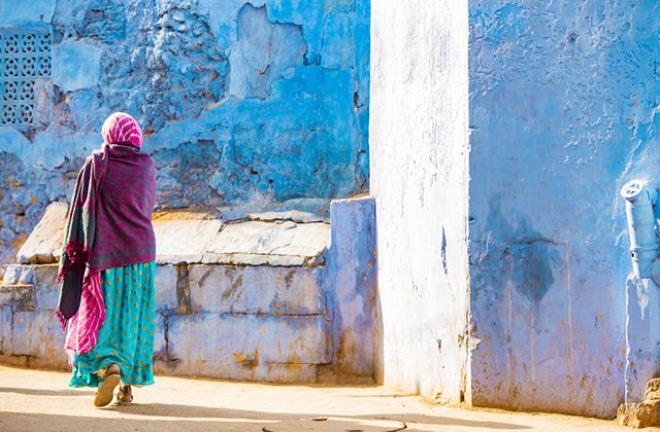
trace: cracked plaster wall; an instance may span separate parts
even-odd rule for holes
[[[232,0],[110,0],[49,0],[0,5],[2,28],[42,26],[52,29],[52,77],[37,80],[34,120],[31,126],[0,127],[0,262],[12,262],[16,251],[50,202],[68,199],[77,171],[88,153],[101,145],[100,128],[105,117],[115,110],[127,111],[137,118],[147,134],[143,148],[154,157],[158,170],[158,206],[165,207],[208,206],[262,210],[293,207],[327,213],[329,198],[348,196],[366,190],[368,178],[369,0],[258,1]]]
[[[472,393],[474,404],[529,410],[547,410],[612,418],[624,395],[626,303],[626,280],[630,267],[624,205],[618,191],[627,180],[636,177],[658,179],[658,29],[659,3],[652,1],[469,1],[470,42],[469,47],[470,111],[470,264],[472,333],[480,341],[471,355]],[[656,363],[660,357],[657,345],[655,349]]]

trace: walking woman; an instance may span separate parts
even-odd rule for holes
[[[152,211],[155,200],[155,170],[152,158],[141,150],[143,136],[140,127],[130,115],[119,112],[108,117],[102,127],[103,145],[87,158],[78,175],[68,213],[64,247],[61,258],[58,278],[62,283],[57,315],[63,328],[67,330],[65,349],[73,370],[70,387],[98,387],[94,401],[95,406],[106,406],[113,400],[115,388],[121,384],[117,395],[118,403],[129,403],[133,400],[131,385],[153,385],[153,354],[155,307],[155,239],[152,223]]]

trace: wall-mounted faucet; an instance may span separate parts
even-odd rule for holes
[[[631,180],[622,187],[620,194],[626,201],[626,210],[632,260],[634,274],[641,279],[652,279],[660,287],[660,261],[659,257],[660,247],[656,225],[655,214],[655,208],[658,196],[658,190],[652,183],[645,180]]]

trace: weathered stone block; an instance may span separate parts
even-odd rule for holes
[[[17,253],[17,258],[18,262],[23,264],[32,263],[53,263],[59,260],[64,234],[68,204],[60,202],[56,202],[49,205],[41,219]]]
[[[5,354],[6,352],[10,352],[12,348],[11,344],[12,330],[12,318],[13,312],[11,306],[0,306],[0,353]]]
[[[18,266],[13,265],[5,266],[3,277],[1,283],[5,285],[13,285],[17,283],[20,276],[20,271]]]
[[[191,265],[189,271],[189,281],[191,306],[192,312],[196,313],[200,312],[205,313],[209,312],[224,313],[231,312],[231,309],[236,290],[243,290],[243,278],[236,275],[240,273],[240,268],[235,266],[213,265],[203,265]]]
[[[208,244],[220,230],[223,224],[220,220],[211,218],[211,215],[204,213],[180,212],[173,212],[154,215],[154,226],[157,242],[157,257],[158,263],[200,262]]]
[[[278,315],[297,315],[326,314],[327,310],[323,293],[319,283],[318,268],[302,267],[245,267],[242,272],[244,290],[236,290],[231,311],[245,313],[258,313]]]
[[[63,349],[65,337],[65,333],[60,328],[56,318],[52,311],[36,311],[32,312],[15,312],[11,323],[12,331],[11,349],[13,355],[24,355],[39,358],[42,365],[49,365],[53,367],[61,367],[66,361],[66,356]]]
[[[305,315],[326,313],[325,299],[318,281],[317,269],[306,267],[229,266],[221,265],[195,265],[190,268],[191,305],[194,312],[224,312],[279,315]]]
[[[219,235],[208,245],[208,250],[204,257],[204,263],[261,265],[266,264],[287,266],[304,265],[314,258],[320,256],[329,244],[330,234],[330,227],[328,223],[319,222],[298,224],[292,221],[265,222],[261,221],[247,221],[226,225]]]
[[[57,282],[57,277],[58,265],[36,265],[32,267],[34,272],[34,289],[36,300],[36,307],[40,309],[56,309],[59,300],[60,286]]]
[[[156,296],[156,305],[158,311],[172,311],[176,309],[178,304],[177,293],[177,265],[168,264],[166,265],[158,265],[156,268],[155,284]]]
[[[302,363],[323,364],[331,362],[330,354],[331,342],[325,316],[291,316],[275,317],[267,316],[256,316],[251,320],[250,325],[257,329],[259,335],[258,340],[262,359],[268,363]]]
[[[169,358],[178,360],[175,370],[175,374],[212,376],[230,379],[242,379],[253,380],[260,378],[269,380],[266,367],[271,363],[292,364],[321,364],[329,361],[328,348],[328,339],[324,317],[315,316],[301,317],[277,317],[241,315],[196,314],[191,316],[171,316],[168,330]],[[280,376],[280,381],[294,382],[299,381],[302,377],[292,372],[288,378]]]
[[[160,359],[167,359],[167,341],[166,336],[167,328],[166,324],[167,316],[162,314],[157,314],[155,323],[154,328],[154,357]]]
[[[332,297],[333,329],[335,352],[334,362],[341,373],[363,376],[374,376],[376,369],[380,326],[377,309],[378,297],[376,267],[376,226],[375,201],[371,196],[353,199],[337,200],[331,203],[332,236],[331,247],[327,255],[327,271],[330,276],[325,279]]]
[[[317,265],[322,262],[322,254],[329,245],[330,226],[319,218],[305,213],[292,211],[279,213],[252,214],[249,219],[228,224],[223,230],[222,222],[209,213],[175,211],[154,214],[154,226],[157,242],[157,263],[162,264],[197,263],[201,262],[242,265],[263,265],[288,266]],[[59,258],[64,234],[68,204],[56,202],[48,206],[41,219],[17,254],[18,261],[23,264],[38,263],[55,263]],[[8,268],[4,277],[15,277],[15,269]],[[47,153],[53,157],[56,151]]]
[[[33,285],[21,284],[17,284],[13,285],[0,285],[0,306],[11,306],[16,311],[33,311],[35,307],[34,302]]]
[[[642,428],[660,426],[660,376],[649,380],[646,386],[645,399],[640,403],[633,403],[623,404],[618,408],[617,417],[621,425],[637,428]]]
[[[23,284],[31,284],[33,281],[33,273],[32,268],[28,266],[16,265],[10,265],[6,267],[3,277],[2,284],[6,285]]]

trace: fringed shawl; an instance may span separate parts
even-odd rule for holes
[[[93,152],[87,159],[76,180],[71,204],[68,212],[64,246],[61,257],[58,278],[62,285],[58,307],[56,313],[63,327],[69,319],[75,315],[80,305],[83,284],[90,275],[96,275],[104,269],[155,260],[155,239],[151,219],[155,198],[155,170],[152,157],[129,144],[105,144],[102,150]]]

